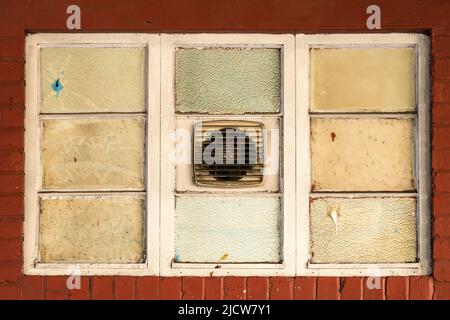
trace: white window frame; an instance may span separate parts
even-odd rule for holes
[[[81,275],[96,275],[229,276],[357,276],[426,275],[431,274],[430,207],[431,178],[430,171],[430,120],[429,37],[418,34],[339,34],[325,35],[283,34],[279,35],[257,34],[135,34],[35,34],[26,38],[25,181],[24,268],[24,273],[32,275],[69,275],[79,271]],[[199,264],[174,263],[175,167],[171,156],[174,145],[172,138],[175,126],[174,85],[174,47],[179,46],[210,46],[265,47],[283,47],[281,80],[282,84],[281,126],[282,130],[280,145],[284,147],[280,171],[282,211],[283,263],[277,264],[236,263],[232,264]],[[314,265],[309,263],[310,246],[309,237],[310,159],[309,90],[309,50],[313,47],[346,47],[351,46],[382,47],[398,47],[413,46],[416,50],[416,100],[417,108],[416,135],[416,162],[418,209],[418,240],[419,262],[407,264],[328,264]],[[147,110],[146,167],[146,231],[145,235],[146,262],[137,264],[53,263],[38,263],[38,218],[39,214],[38,195],[41,172],[40,164],[39,87],[39,53],[41,47],[64,47],[69,46],[100,47],[104,46],[147,47],[147,79],[146,106]],[[230,119],[244,119],[239,116],[229,116]],[[155,146],[152,152],[148,152],[148,146]]]
[[[159,124],[160,86],[150,85],[160,82],[160,39],[158,35],[135,34],[36,34],[26,37],[26,102],[25,125],[25,208],[24,237],[24,273],[31,275],[69,275],[73,274],[88,275],[156,275],[159,271],[159,142]],[[39,233],[39,191],[41,191],[41,173],[40,148],[42,131],[40,125],[41,119],[68,118],[75,119],[88,118],[92,119],[134,117],[143,117],[143,115],[130,115],[107,113],[94,114],[44,115],[39,115],[40,91],[40,77],[39,72],[40,48],[46,48],[58,47],[140,47],[146,49],[146,61],[145,72],[147,85],[145,105],[146,109],[146,127],[152,130],[147,130],[145,143],[146,162],[144,176],[146,186],[144,192],[121,192],[120,195],[143,195],[146,199],[146,209],[144,213],[145,228],[144,239],[145,261],[141,263],[43,263],[38,261],[39,253],[38,243]],[[85,194],[64,192],[47,194],[42,196],[83,195],[87,196],[96,195],[96,192]],[[148,146],[153,146],[157,152],[148,152]],[[116,191],[110,194],[104,193],[97,193],[104,195],[117,195]]]
[[[431,273],[430,208],[430,185],[431,181],[430,168],[430,112],[429,56],[430,51],[429,37],[419,34],[326,34],[306,35],[296,35],[297,87],[297,135],[296,139],[298,154],[297,161],[297,275],[314,276],[392,276],[427,275]],[[416,65],[415,82],[416,102],[415,155],[416,193],[352,193],[327,193],[322,195],[333,197],[344,195],[354,197],[389,195],[394,196],[417,196],[418,263],[362,264],[310,264],[310,223],[309,219],[310,207],[309,203],[311,186],[310,116],[309,112],[310,96],[310,48],[347,48],[349,47],[364,47],[369,48],[392,47],[415,47]],[[411,117],[411,115],[390,113],[379,114],[395,118]],[[345,115],[337,115],[338,118],[349,118]],[[315,193],[318,197],[321,193]]]
[[[160,272],[162,276],[224,276],[228,275],[239,276],[266,276],[270,275],[291,276],[295,275],[295,245],[296,241],[295,220],[295,150],[288,148],[295,145],[295,37],[291,35],[235,34],[203,34],[183,35],[179,34],[169,35],[163,34],[161,40],[161,73],[162,77],[161,106],[161,170],[165,177],[161,179],[161,260]],[[175,165],[171,158],[174,148],[174,141],[170,138],[175,129],[174,74],[174,51],[176,47],[188,47],[190,46],[204,47],[211,46],[225,46],[249,48],[254,47],[274,47],[282,49],[282,68],[281,72],[282,94],[282,103],[280,107],[282,114],[280,145],[286,147],[288,156],[284,155],[280,161],[280,168],[283,173],[279,183],[282,190],[279,194],[282,204],[282,263],[216,263],[212,264],[200,263],[173,263],[175,245],[174,241],[175,233]],[[253,116],[226,116],[227,119],[245,119]],[[256,193],[252,196],[270,196]]]

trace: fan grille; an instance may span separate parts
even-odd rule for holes
[[[230,187],[235,187],[261,184],[263,179],[264,163],[264,145],[263,124],[259,122],[248,121],[244,121],[222,120],[224,121],[205,121],[196,123],[194,127],[194,179],[197,184],[204,185]]]

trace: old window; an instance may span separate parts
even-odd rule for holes
[[[286,275],[295,273],[295,208],[292,200],[295,196],[294,155],[293,149],[295,110],[294,100],[295,88],[294,82],[295,50],[293,36],[245,35],[163,35],[161,49],[163,82],[162,99],[162,136],[168,136],[175,131],[174,139],[163,139],[161,159],[163,176],[161,188],[161,249],[161,274],[166,275],[268,275],[273,274]],[[205,140],[211,135],[215,135],[211,142],[223,141],[213,152],[214,160],[207,169],[205,159],[209,151],[199,147],[195,148],[195,137],[200,135]],[[254,145],[254,166],[250,166],[251,145]],[[243,149],[243,163],[239,162],[239,143]],[[237,132],[245,137],[241,139],[231,136]],[[194,173],[203,180],[193,179]],[[237,152],[229,157],[228,151]],[[172,149],[175,161],[171,161]]]
[[[426,36],[410,34],[274,35],[249,34],[179,35],[117,34],[38,34],[27,37],[26,58],[25,223],[24,268],[27,274],[91,274],[220,276],[227,275],[322,275],[329,276],[430,274],[429,207],[430,203],[428,41]]]
[[[158,219],[158,157],[151,154],[159,148],[158,136],[159,84],[159,46],[154,36],[84,35],[69,37],[62,35],[35,35],[27,40],[26,176],[25,273],[60,274],[77,272],[101,274],[116,273],[121,274],[134,273],[138,270],[156,270],[158,263],[157,249],[158,237],[153,235]]]
[[[414,35],[332,35],[302,36],[297,37],[297,106],[298,114],[297,139],[299,155],[297,165],[298,189],[298,273],[316,275],[382,275],[425,274],[430,272],[429,221],[429,155],[428,42],[426,36]]]

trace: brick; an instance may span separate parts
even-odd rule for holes
[[[1,197],[0,195],[0,216],[22,216],[23,214],[23,197],[21,196],[5,196]]]
[[[160,285],[159,283],[160,291],[160,296],[159,298],[163,300],[177,300],[181,299],[181,278],[179,277],[171,277],[163,278],[164,277],[160,278]]]
[[[25,276],[22,283],[22,299],[29,300],[43,300],[45,297],[44,289],[45,287],[45,277],[39,276]]]
[[[443,217],[450,216],[450,194],[440,194],[436,195],[436,193],[433,198],[433,215],[435,218],[438,217]]]
[[[204,279],[204,299],[209,300],[219,300],[223,299],[223,278],[219,277],[209,277]]]
[[[11,171],[23,172],[24,170],[24,155],[23,151],[19,150],[0,150],[0,172]]]
[[[271,278],[270,279],[270,299],[273,300],[292,300],[293,298],[294,279],[293,278],[283,277],[273,277]]]
[[[114,278],[114,299],[119,300],[131,300],[135,298],[135,283],[136,279],[135,277],[117,276],[115,277]]]
[[[23,231],[23,221],[21,217],[0,217],[0,239],[22,239]]]
[[[92,299],[97,300],[109,300],[113,299],[113,277],[106,277],[97,276],[92,278],[91,279],[91,293]]]
[[[182,279],[182,299],[185,300],[198,300],[202,299],[203,295],[203,278],[199,277],[185,277],[183,278]]]
[[[442,81],[435,81],[433,82],[432,95],[433,95],[432,100],[434,102],[450,102],[450,82]]]
[[[21,295],[21,290],[20,286],[16,285],[12,285],[4,286],[0,285],[0,300],[15,300],[20,299]]]
[[[450,217],[439,217],[434,220],[433,225],[433,232],[435,236],[442,237],[449,237],[450,235]]]
[[[438,300],[450,300],[450,282],[435,282],[434,285],[434,290],[433,299]]]
[[[157,300],[159,296],[159,278],[157,277],[137,277],[136,282],[136,293],[137,297],[135,297],[139,300]]]
[[[438,192],[450,192],[450,173],[437,173],[435,179],[434,178],[435,191]],[[450,131],[449,129],[449,133],[450,135]]]
[[[20,240],[0,240],[0,260],[21,260],[22,258],[22,241]]]
[[[432,109],[432,123],[435,125],[446,126],[450,125],[450,104],[448,103],[438,103],[440,104],[435,104]]]
[[[387,300],[404,300],[408,299],[409,289],[409,278],[407,277],[388,277],[386,281],[386,296]]]
[[[434,57],[450,57],[450,37],[446,36],[440,36],[436,37],[433,37],[432,44],[432,53]]]
[[[0,177],[0,193],[5,193],[12,194],[23,193],[24,187],[24,175],[22,174],[1,174]]]
[[[435,280],[440,281],[449,281],[450,283],[450,260],[435,260],[433,264],[433,273]]]
[[[436,149],[432,150],[432,168],[435,170],[450,170],[450,149]]]
[[[25,53],[24,45],[25,39],[21,37],[0,37],[0,57],[12,57],[23,58]]]
[[[50,276],[46,277],[46,279],[47,283],[46,288],[46,299],[51,300],[63,300],[67,299],[67,276]]]
[[[23,81],[10,81],[6,82],[0,83],[0,105],[4,105],[6,104],[10,105],[15,104],[24,104],[24,97],[25,89]]]
[[[362,300],[363,298],[363,278],[357,277],[347,277],[345,278],[341,278],[340,283],[340,299],[343,300]]]
[[[436,238],[433,243],[434,251],[433,251],[435,260],[436,259],[450,259],[450,238],[446,237],[448,238]]]
[[[340,282],[338,277],[319,277],[317,283],[317,299],[320,300],[335,300],[339,299],[339,294]]]
[[[20,105],[8,105],[1,107],[0,114],[0,123],[1,127],[24,127],[24,106],[19,104]]]
[[[225,277],[223,286],[224,288],[224,299],[227,300],[242,300],[246,298],[246,294],[245,279],[244,277]]]
[[[0,58],[0,81],[18,81],[23,79],[24,77],[24,70],[23,65],[24,65],[23,61],[2,61]]]
[[[315,300],[316,298],[316,290],[317,278],[315,277],[296,277],[294,283],[294,299],[299,300]]]
[[[90,277],[81,277],[80,280],[80,287],[78,288],[71,289],[67,289],[67,294],[69,299],[74,300],[86,300],[90,299]]]
[[[433,290],[433,280],[431,277],[421,276],[412,276],[414,277],[410,277],[410,279],[409,286],[410,284],[409,293],[410,291],[409,298],[411,300],[429,300],[432,298]]]
[[[0,128],[0,148],[3,149],[16,149],[23,150],[24,144],[24,129],[22,128],[18,128],[15,127],[11,128]]]
[[[20,282],[22,278],[22,262],[20,261],[1,261],[0,264],[0,285],[6,285],[15,284]]]
[[[269,299],[269,278],[265,277],[248,277],[247,280],[247,299],[250,300],[264,300]]]
[[[434,79],[445,80],[446,80],[450,79],[450,59],[435,59],[433,65],[433,71]]]
[[[385,289],[386,279],[384,278],[374,277],[370,277],[368,278],[364,278],[363,283],[363,296],[364,300],[384,300],[385,298]]]

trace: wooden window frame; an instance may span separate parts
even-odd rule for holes
[[[298,34],[296,38],[297,79],[296,83],[297,111],[297,134],[296,138],[297,150],[297,275],[308,276],[392,276],[427,275],[431,273],[430,209],[431,191],[430,158],[430,95],[429,72],[430,46],[428,37],[420,34],[322,34],[308,35]],[[417,193],[378,193],[374,192],[362,193],[329,193],[311,192],[311,163],[310,134],[310,103],[310,49],[315,48],[350,48],[375,48],[396,47],[415,47],[415,75],[416,115],[412,115],[397,113],[387,113],[369,114],[361,112],[356,113],[365,117],[416,118],[415,133],[415,171],[417,183]],[[310,196],[315,197],[323,195],[330,197],[348,196],[352,197],[397,196],[417,196],[417,220],[418,263],[392,263],[380,264],[376,263],[358,264],[316,264],[310,263]],[[352,115],[337,114],[322,116],[334,118],[348,118]]]
[[[159,104],[160,97],[159,86],[151,86],[150,83],[159,83],[160,79],[159,37],[155,35],[133,34],[34,34],[26,37],[26,95],[25,132],[25,211],[24,234],[24,273],[31,275],[154,275],[158,274],[159,262],[159,141]],[[145,153],[144,180],[146,184],[143,191],[122,189],[125,191],[108,193],[108,189],[100,188],[96,191],[90,192],[86,194],[78,192],[52,192],[55,190],[44,190],[52,193],[42,193],[40,148],[42,131],[40,124],[42,119],[96,119],[119,118],[138,118],[145,117],[146,121],[146,127],[153,130],[146,130],[145,143]],[[128,195],[145,196],[144,223],[144,251],[145,261],[141,263],[44,263],[39,261],[39,197],[57,196]],[[145,94],[145,110],[141,113],[136,114],[123,112],[108,112],[72,114],[68,115],[62,114],[40,115],[40,48],[53,48],[55,47],[139,47],[145,49],[147,58],[144,68],[147,86],[144,86]],[[148,146],[156,146],[157,152],[148,152]]]
[[[24,267],[24,273],[32,275],[72,275],[76,269],[80,275],[128,275],[133,276],[150,275],[173,276],[387,276],[427,275],[431,273],[430,203],[431,199],[430,138],[430,78],[429,73],[430,45],[428,37],[420,34],[348,34],[316,35],[220,34],[158,34],[101,33],[97,34],[39,34],[29,35],[26,40],[25,182]],[[173,263],[175,227],[174,213],[175,185],[175,166],[171,158],[175,123],[174,90],[174,47],[179,46],[207,46],[282,47],[282,124],[281,145],[286,147],[280,163],[282,190],[281,194],[283,231],[283,263],[277,264],[234,263],[230,264]],[[310,178],[309,69],[309,49],[315,47],[346,47],[351,46],[380,47],[414,47],[416,51],[416,102],[417,106],[416,137],[416,162],[418,209],[418,240],[419,262],[406,264],[310,264],[309,219]],[[153,152],[146,152],[146,220],[145,263],[123,264],[71,263],[38,263],[38,223],[39,211],[38,198],[40,175],[39,76],[39,52],[41,47],[64,47],[68,46],[105,47],[145,47],[147,52],[146,122],[147,126],[146,146],[156,146]],[[246,119],[248,116],[228,116],[231,119]],[[374,193],[362,193],[354,196],[381,195]],[[70,115],[78,119],[84,115]],[[211,114],[204,119],[214,119]]]

